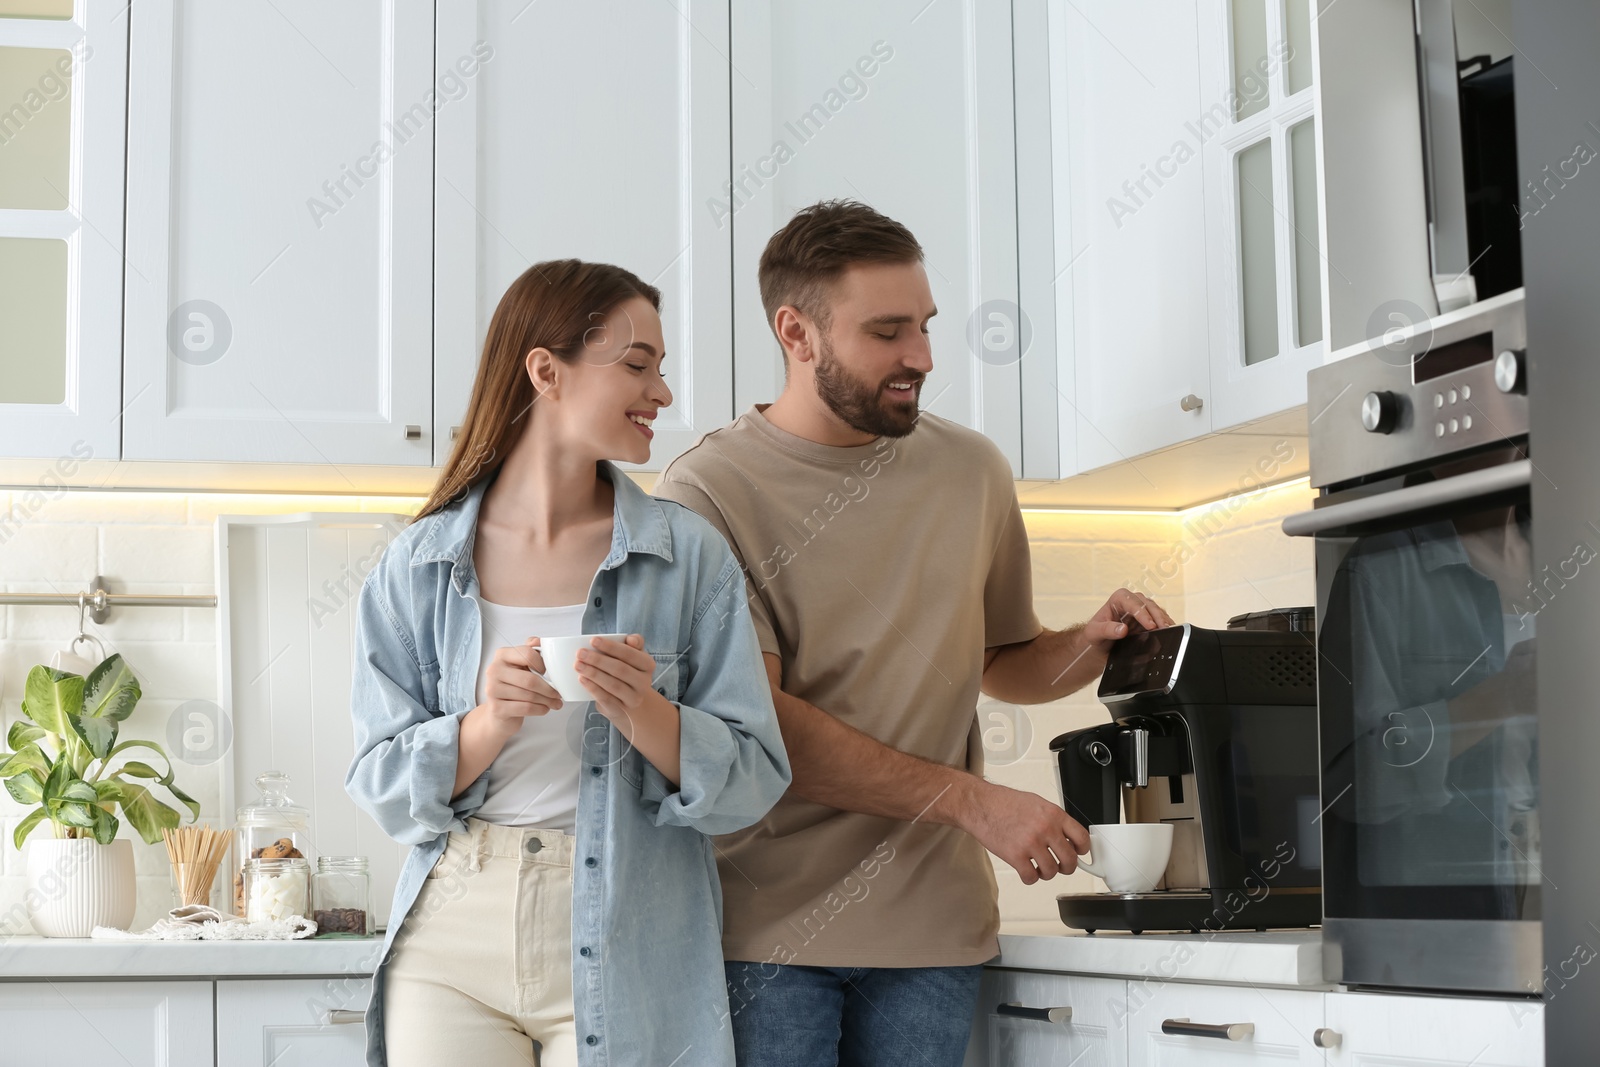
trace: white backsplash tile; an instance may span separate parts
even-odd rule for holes
[[[1036,608],[1045,626],[1060,629],[1085,620],[1117,585],[1141,583],[1177,618],[1215,627],[1239,612],[1314,602],[1310,544],[1285,538],[1277,526],[1283,515],[1310,507],[1311,491],[1299,483],[1232,502],[1179,513],[1028,513]],[[210,494],[68,493],[46,501],[19,523],[0,525],[0,589],[75,592],[98,571],[112,580],[119,591],[214,593],[214,518],[220,514],[289,514],[311,511],[411,512],[420,499]],[[217,700],[217,612],[213,609],[124,608],[90,631],[125,656],[141,679],[145,695],[121,736],[148,738],[168,747],[168,722],[185,700]],[[26,670],[72,640],[78,622],[74,609],[7,607],[0,616],[0,728],[17,719]],[[995,782],[1038,793],[1060,803],[1048,742],[1059,733],[1106,720],[1090,686],[1060,701],[1023,709],[1033,736],[1021,760],[989,766],[987,776]],[[1055,919],[1057,893],[1094,891],[1099,883],[1084,874],[1024,886],[1008,865],[995,861],[1003,920]],[[134,839],[140,892],[136,928],[147,926],[172,906],[164,845],[145,846],[126,825],[121,833]],[[0,923],[23,898],[23,860],[10,845],[10,833],[24,809],[0,793]],[[177,782],[201,803],[204,821],[230,826],[233,814],[221,812],[219,767],[177,764]],[[0,492],[0,517],[18,500],[15,492]],[[239,783],[241,803],[254,794],[250,783]]]

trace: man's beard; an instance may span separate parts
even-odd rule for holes
[[[906,381],[903,371],[874,385],[859,382],[836,358],[830,341],[824,332],[814,374],[817,394],[832,412],[849,426],[863,433],[894,438],[904,437],[913,432],[920,414],[916,400],[908,404],[886,401],[882,396],[882,391],[889,381]],[[913,380],[912,392],[915,396],[920,390],[921,377]]]

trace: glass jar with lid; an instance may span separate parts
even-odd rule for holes
[[[245,901],[244,917],[250,922],[281,921],[297,916],[309,918],[310,866],[304,858],[286,858],[270,859],[256,858],[249,861],[243,874]]]
[[[234,914],[245,915],[247,899],[243,876],[252,860],[300,859],[309,867],[311,856],[308,809],[293,803],[288,794],[289,775],[275,770],[262,773],[255,779],[260,795],[255,803],[236,809],[235,845]]]
[[[317,870],[312,879],[313,920],[318,926],[316,937],[361,937],[373,934],[374,923],[370,900],[370,881],[367,857],[323,857],[318,858]]]

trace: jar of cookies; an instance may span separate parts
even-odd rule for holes
[[[288,794],[290,776],[280,771],[267,771],[257,776],[256,783],[260,794],[256,802],[237,809],[234,844],[235,864],[233,910],[238,915],[247,916],[246,872],[253,860],[301,860],[309,870],[311,859],[308,810],[293,803]]]

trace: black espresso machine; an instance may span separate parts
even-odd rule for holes
[[[1113,722],[1064,734],[1053,739],[1065,809],[1084,826],[1120,822],[1171,822],[1175,834],[1163,880],[1150,893],[1066,893],[1057,898],[1064,924],[1082,930],[1189,931],[1315,926],[1321,922],[1318,736],[1313,608],[1295,608],[1236,617],[1224,631],[1186,624],[1130,634],[1112,646],[1098,692]]]

